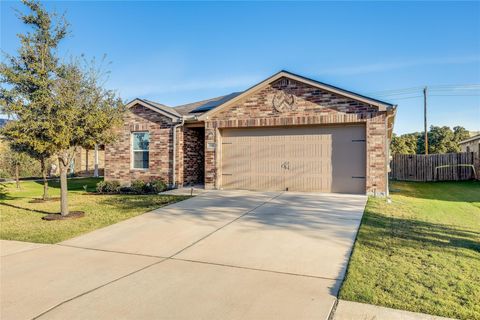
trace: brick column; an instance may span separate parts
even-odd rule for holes
[[[215,189],[216,187],[216,145],[217,139],[216,128],[214,128],[212,122],[205,122],[205,189]]]
[[[367,120],[366,126],[367,160],[367,170],[366,193],[372,195],[386,195],[386,191],[387,181],[385,181],[386,171],[386,161],[388,161],[386,153],[386,149],[385,124],[386,118],[385,114],[380,114]]]

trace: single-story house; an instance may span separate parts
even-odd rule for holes
[[[90,149],[82,148],[78,148],[75,153],[73,160],[73,171],[76,175],[83,176],[104,176],[104,145],[100,145],[95,148]]]
[[[128,111],[118,141],[105,147],[105,180],[117,180],[126,185],[135,180],[163,179],[173,187],[197,184],[202,184],[208,189],[284,190],[289,191],[334,192],[384,195],[388,192],[389,146],[397,106],[285,71],[281,71],[242,92],[174,107],[143,99],[136,99],[127,104]]]
[[[480,156],[480,133],[476,135],[472,136],[469,138],[459,142],[459,145],[461,149],[461,152],[475,152],[479,154]]]

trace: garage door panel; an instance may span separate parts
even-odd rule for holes
[[[222,188],[229,189],[272,190],[308,191],[331,192],[365,193],[365,126],[356,126],[317,126],[237,129],[226,129],[222,131]]]

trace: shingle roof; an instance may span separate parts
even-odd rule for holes
[[[221,105],[222,105],[240,95],[261,84],[260,83],[242,92],[235,92],[225,95],[213,98],[171,107],[149,100],[141,100],[163,111],[178,117],[188,115],[192,115],[199,116]],[[295,77],[301,81],[305,81],[332,91],[351,97],[359,99],[362,101],[366,100],[375,105],[385,106],[389,108],[396,106],[387,102],[372,98],[347,90],[343,89],[321,82],[308,78],[283,70],[262,82],[266,82],[275,77],[286,76]]]
[[[173,108],[160,103],[145,99],[140,99],[155,107],[164,111],[165,112],[167,112],[176,116],[181,116],[181,114],[180,114]]]
[[[464,144],[472,141],[479,140],[480,140],[480,134],[479,134],[472,136],[469,138],[459,142],[459,144]]]

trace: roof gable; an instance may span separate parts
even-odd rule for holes
[[[392,104],[368,97],[346,90],[320,82],[301,76],[285,71],[281,71],[259,83],[242,92],[236,96],[222,104],[208,111],[199,117],[199,120],[203,120],[208,119],[208,117],[214,114],[239,101],[249,95],[260,90],[276,81],[277,80],[283,77],[310,85],[314,87],[340,95],[345,97],[377,107],[379,111],[384,111],[396,107]]]
[[[129,109],[137,105],[140,105],[152,110],[172,119],[173,120],[177,120],[182,118],[182,116],[173,108],[166,106],[162,104],[147,100],[136,98],[128,103],[125,107]]]

